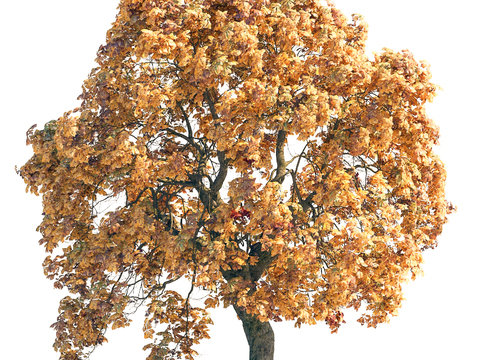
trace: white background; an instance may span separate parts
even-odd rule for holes
[[[386,359],[480,359],[478,347],[480,318],[478,304],[480,234],[478,229],[480,173],[478,169],[480,117],[477,109],[480,83],[478,51],[480,32],[478,26],[479,6],[475,0],[440,1],[420,0],[389,1],[385,0],[337,0],[336,5],[348,16],[353,13],[363,14],[370,25],[368,51],[380,51],[383,46],[395,50],[410,49],[418,60],[426,60],[431,64],[435,82],[444,89],[428,108],[429,115],[441,126],[441,145],[437,150],[446,164],[448,173],[447,195],[459,208],[446,226],[438,248],[425,253],[424,276],[405,286],[406,300],[397,317],[373,330],[358,325],[355,312],[346,312],[347,324],[343,325],[338,334],[331,335],[325,324],[295,330],[292,323],[275,323],[276,345],[276,360],[350,358],[375,360]],[[0,261],[2,326],[0,357],[4,359],[57,359],[58,355],[53,351],[54,331],[48,327],[56,320],[58,302],[65,294],[53,288],[53,284],[44,277],[41,264],[46,254],[37,243],[41,236],[34,231],[41,221],[41,199],[25,193],[23,181],[14,173],[14,165],[22,166],[33,153],[25,145],[25,131],[36,122],[41,129],[44,123],[79,105],[75,98],[80,94],[82,82],[94,66],[95,54],[116,14],[117,0],[26,0],[3,2],[1,6],[1,66],[0,111],[3,127],[1,184],[3,203],[1,210],[2,261]],[[211,314],[216,324],[211,330],[211,338],[197,348],[201,353],[200,360],[248,359],[248,347],[241,325],[231,309],[218,309]],[[95,351],[91,359],[144,359],[147,354],[140,350],[145,343],[141,329],[141,317],[129,328],[107,332],[109,343]]]

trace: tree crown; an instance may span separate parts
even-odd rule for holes
[[[208,308],[233,304],[263,321],[295,320],[297,326],[325,321],[335,332],[343,321],[342,308],[367,306],[359,321],[373,327],[395,315],[402,302],[401,284],[421,273],[422,251],[435,246],[452,205],[445,201],[445,168],[432,148],[438,141],[439,129],[425,112],[425,103],[432,100],[436,92],[427,63],[417,62],[407,50],[399,53],[386,49],[370,60],[365,53],[367,26],[359,14],[349,20],[332,4],[313,0],[251,1],[183,0],[121,0],[117,17],[98,52],[97,65],[83,84],[80,107],[45,125],[44,130],[29,129],[27,143],[33,145],[34,155],[19,171],[30,191],[43,197],[44,218],[38,229],[42,235],[41,243],[50,254],[44,261],[45,274],[60,288],[66,287],[74,295],[61,301],[54,345],[64,359],[78,359],[104,340],[106,328],[127,327],[129,310],[145,303],[147,308],[144,330],[146,338],[152,338],[150,358],[196,355],[191,345],[208,336]],[[190,297],[195,287],[208,293],[203,306],[194,306]],[[192,285],[183,296],[170,286],[183,277]]]

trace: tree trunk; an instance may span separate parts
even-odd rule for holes
[[[246,313],[246,311],[234,305],[234,308],[239,318],[241,319],[243,327],[250,349],[249,356],[249,360],[274,360],[274,332],[269,322],[263,322],[259,320],[255,316]]]

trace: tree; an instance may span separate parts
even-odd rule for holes
[[[343,308],[366,306],[359,322],[374,327],[396,313],[402,302],[401,284],[421,273],[422,251],[434,247],[453,206],[445,200],[445,168],[431,148],[438,142],[439,129],[425,113],[425,103],[432,100],[436,92],[427,63],[418,63],[408,51],[397,53],[387,49],[370,60],[365,53],[367,26],[358,14],[349,21],[331,2],[324,5],[314,0],[253,1],[182,0],[121,0],[118,15],[97,58],[98,67],[93,69],[83,86],[80,107],[45,125],[44,130],[29,129],[26,143],[33,145],[34,155],[19,171],[30,192],[43,196],[44,218],[38,229],[48,255],[43,264],[46,276],[59,288],[67,288],[72,294],[60,302],[54,346],[64,360],[85,358],[98,345],[106,341],[106,329],[129,326],[129,314],[144,303],[147,307],[144,329],[145,337],[151,339],[149,359],[193,358],[196,353],[192,346],[208,336],[208,308],[232,305],[241,321],[250,347],[250,360],[273,360],[274,336],[269,321],[293,320],[296,326],[326,322],[335,333],[343,321]],[[197,288],[207,295],[201,305],[191,299]],[[174,285],[184,278],[190,283],[183,295]]]

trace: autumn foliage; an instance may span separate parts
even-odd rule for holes
[[[42,130],[29,129],[27,140],[35,154],[19,171],[29,191],[43,197],[44,218],[37,230],[43,235],[40,242],[49,254],[43,263],[46,276],[59,288],[66,288],[72,293],[60,302],[54,346],[63,359],[83,359],[94,347],[106,341],[105,330],[129,326],[129,312],[137,306],[146,305],[145,337],[151,339],[149,359],[193,358],[195,344],[208,336],[208,326],[212,323],[206,308],[233,305],[237,312],[261,322],[293,320],[297,326],[324,322],[335,332],[343,321],[343,309],[351,307],[364,311],[358,321],[371,327],[387,321],[402,306],[401,284],[421,273],[422,251],[436,246],[448,213],[454,208],[445,201],[445,168],[431,148],[438,142],[439,128],[425,113],[425,103],[432,100],[436,92],[427,63],[416,61],[408,50],[399,53],[386,49],[370,58],[364,53],[368,27],[358,14],[349,20],[332,4],[314,0],[226,0],[121,0],[117,17],[98,53],[97,66],[83,84],[80,107],[45,125]],[[196,288],[208,294],[202,307],[192,302],[191,295]],[[173,284],[181,278],[191,283],[183,294]]]

